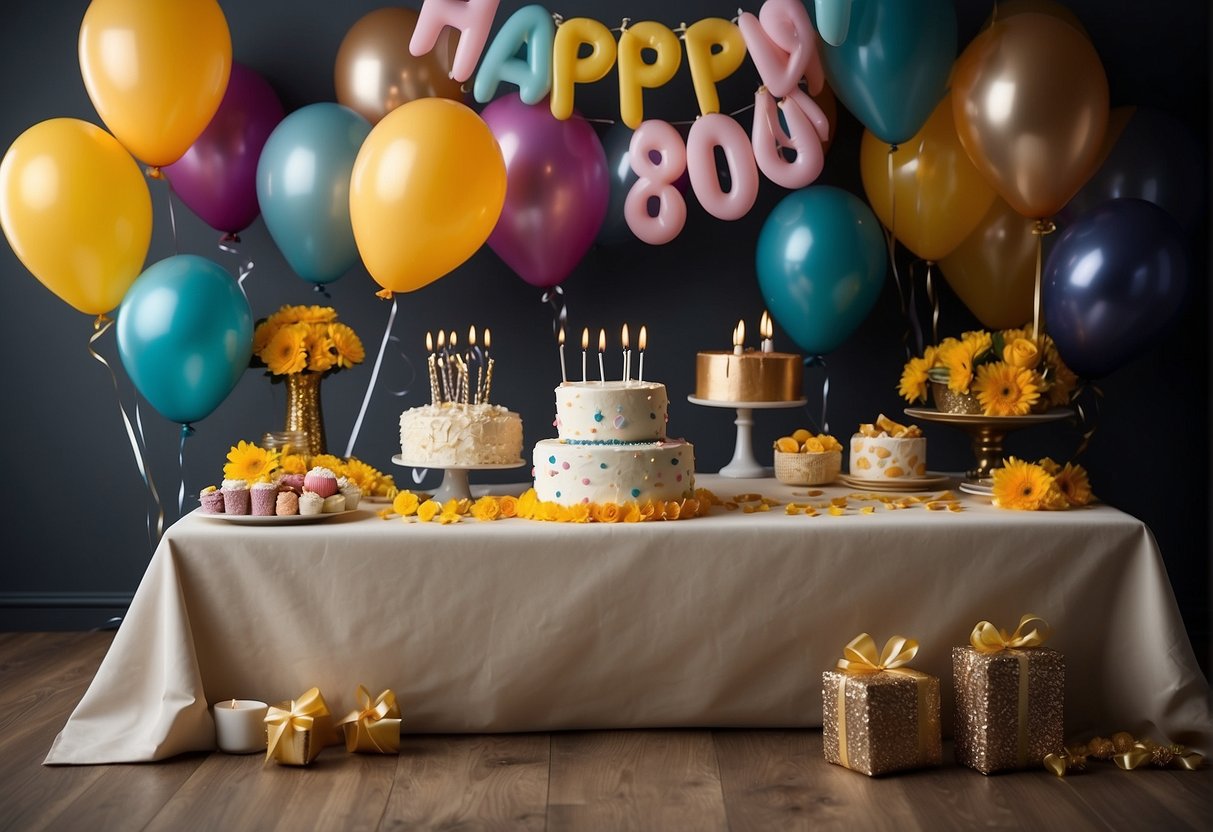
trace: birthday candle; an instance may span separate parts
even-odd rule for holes
[[[741,355],[744,349],[745,327],[744,320],[739,320],[737,327],[734,329],[733,342],[734,347],[733,351],[735,355]]]
[[[598,358],[600,366],[600,381],[605,383],[605,374],[603,360],[603,356],[606,346],[606,338],[604,329],[600,329],[599,348]]]
[[[628,381],[630,377],[630,360],[629,333],[628,326],[625,322],[622,327],[622,333],[621,337],[623,358],[623,381]]]
[[[584,328],[581,344],[582,344],[582,367],[583,383],[587,382],[586,359],[589,342],[589,332],[588,328]]]
[[[567,378],[564,347],[565,345],[565,328],[561,326],[558,334],[559,356],[562,375],[562,384],[567,384]]]
[[[762,338],[761,346],[762,352],[767,353],[773,352],[773,323],[768,312],[764,310],[760,322],[760,334]]]
[[[639,366],[638,381],[643,382],[644,355],[647,344],[647,327],[642,325],[639,336]]]

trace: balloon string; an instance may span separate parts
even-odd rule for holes
[[[1038,339],[1043,332],[1041,326],[1042,296],[1042,264],[1043,238],[1056,230],[1055,224],[1047,219],[1037,219],[1033,225],[1032,232],[1036,237],[1036,252],[1034,292],[1033,327],[1033,337]]]
[[[218,242],[219,250],[238,258],[241,256],[237,245],[242,241],[238,235],[229,233],[222,236]],[[247,293],[243,284],[245,280],[255,267],[254,261],[250,258],[237,266],[238,275],[237,284],[247,300]]]
[[[939,344],[939,339],[940,304],[939,295],[935,288],[933,274],[933,262],[927,259],[926,264],[926,289],[929,303],[932,311],[931,324],[932,344]]]
[[[398,397],[404,397],[410,392],[410,388],[417,381],[417,374],[416,369],[413,363],[406,353],[402,350],[397,350],[397,354],[404,364],[408,372],[409,377],[404,387],[399,390],[391,390],[387,391],[393,396]],[[397,336],[393,335],[389,340],[394,343],[398,344],[400,340]],[[479,346],[476,351],[479,352]]]
[[[1098,428],[1100,417],[1101,401],[1103,397],[1102,390],[1096,385],[1084,382],[1071,396],[1071,401],[1076,411],[1082,433],[1080,443],[1071,458],[1075,459],[1085,452]],[[1092,394],[1091,404],[1089,410],[1082,405],[1081,398],[1082,394],[1089,389]]]
[[[186,439],[196,431],[189,423],[182,423],[181,427],[179,445],[179,475],[180,481],[178,493],[178,516],[183,515],[183,508],[185,489],[185,482],[184,459]]]
[[[391,334],[398,307],[398,302],[393,292],[392,299],[392,304],[385,330],[365,395],[344,454],[347,459],[351,456],[357,439],[376,383]]]
[[[561,327],[566,325],[568,316],[566,303],[564,299],[564,292],[562,287],[557,285],[542,294],[541,302],[550,304],[555,315],[552,324],[554,336]]]
[[[149,542],[153,551],[158,543],[164,529],[164,514],[160,499],[149,469],[145,462],[141,450],[142,428],[140,424],[138,440],[126,411],[121,404],[117,379],[109,362],[94,349],[94,345],[113,325],[114,321],[100,314],[94,322],[94,332],[89,339],[87,347],[90,356],[104,366],[109,373],[115,391],[117,404],[139,473],[148,489],[158,517],[153,537],[151,512],[146,519]],[[139,408],[136,403],[136,415]]]
[[[910,343],[910,338],[913,333],[920,353],[922,349],[922,338],[915,315],[907,304],[906,293],[901,281],[895,255],[896,193],[894,174],[894,154],[899,146],[890,144],[887,158],[887,173],[889,184],[890,212],[891,216],[889,225],[885,232],[889,261],[898,295],[902,315],[907,319],[908,325],[903,332],[902,341],[908,359],[914,355]],[[910,293],[910,303],[913,304],[913,289],[911,280]]]
[[[804,361],[805,369],[819,365],[822,369],[824,375],[822,389],[821,424],[821,432],[829,434],[828,413],[828,399],[830,387],[828,367],[823,355],[808,356]],[[806,413],[809,411],[806,406]],[[812,421],[811,415],[809,420]]]

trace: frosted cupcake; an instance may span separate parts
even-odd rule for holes
[[[316,515],[321,513],[324,505],[324,498],[312,491],[305,491],[298,499],[299,514],[304,515]]]
[[[224,496],[220,490],[213,485],[203,488],[199,496],[203,512],[213,514],[220,513],[224,513]]]
[[[252,514],[256,516],[274,516],[276,508],[278,488],[277,483],[267,482],[255,482],[251,489],[251,504]]]
[[[342,478],[339,482],[340,492],[345,498],[345,510],[352,510],[357,508],[362,496],[362,492],[358,485],[347,478]]]
[[[280,486],[292,491],[297,495],[302,494],[305,476],[304,474],[284,474],[280,480]]]
[[[339,491],[337,478],[332,470],[319,466],[311,469],[305,476],[303,485],[306,490],[314,492],[324,498],[331,496]]]
[[[322,513],[338,513],[344,511],[346,507],[345,497],[341,494],[337,493],[324,498],[322,509]]]
[[[292,516],[300,513],[299,496],[294,491],[279,491],[276,496],[275,514],[279,516]]]
[[[224,499],[224,513],[234,515],[249,515],[251,511],[251,497],[247,481],[240,479],[225,479],[222,483],[221,491]]]

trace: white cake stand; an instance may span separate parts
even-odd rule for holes
[[[703,399],[688,395],[688,401],[697,405],[712,407],[735,409],[737,415],[734,423],[737,427],[735,450],[732,460],[718,472],[721,476],[733,478],[760,478],[770,475],[770,469],[759,464],[753,455],[752,444],[753,409],[786,409],[805,405],[808,401],[803,398],[796,400],[769,402],[731,402]]]
[[[468,477],[468,471],[481,470],[504,470],[522,467],[526,462],[521,459],[511,463],[470,465],[443,467],[421,462],[405,461],[401,455],[397,454],[390,460],[395,464],[405,467],[444,470],[444,476],[441,484],[433,496],[436,501],[444,502],[450,499],[471,499],[471,492]]]

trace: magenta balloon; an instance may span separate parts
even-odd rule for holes
[[[505,204],[487,244],[526,282],[541,289],[557,285],[569,275],[590,248],[605,219],[610,191],[605,151],[592,126],[578,115],[563,121],[553,117],[547,98],[531,106],[522,102],[517,92],[495,99],[480,113],[499,143],[506,163],[507,185]]]
[[[201,135],[178,161],[161,169],[182,201],[209,225],[219,231],[235,233],[249,226],[259,213],[256,184],[258,160],[268,137],[285,115],[282,105],[270,84],[257,72],[233,62],[227,89],[216,113]]]

